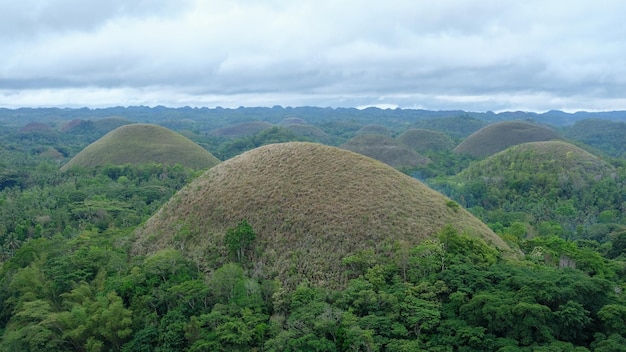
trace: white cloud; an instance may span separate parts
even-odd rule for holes
[[[209,105],[279,105],[365,106],[381,104],[388,106],[495,110],[522,107],[529,110],[566,109],[626,109],[621,98],[626,94],[625,33],[621,15],[626,6],[619,1],[544,1],[447,0],[434,2],[401,0],[377,1],[244,1],[191,0],[183,2],[162,0],[125,1],[27,0],[18,2],[0,0],[0,47],[0,106],[35,105]]]

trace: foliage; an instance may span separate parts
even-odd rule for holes
[[[209,207],[172,200],[177,211],[203,210],[187,222],[173,222],[174,244],[139,256],[132,246],[135,227],[153,215],[168,198],[199,174],[178,164],[106,165],[91,170],[76,168],[61,174],[57,165],[99,137],[94,124],[73,123],[74,128],[16,132],[20,128],[10,126],[1,128],[0,248],[0,351],[302,351],[624,351],[626,317],[624,243],[623,162],[612,160],[612,181],[596,180],[588,187],[596,196],[589,196],[584,189],[570,189],[564,198],[553,192],[546,169],[534,165],[518,171],[516,189],[497,192],[477,183],[465,189],[465,197],[476,196],[473,210],[524,255],[513,259],[493,246],[494,237],[477,237],[475,230],[485,226],[466,219],[463,199],[450,200],[425,190],[410,183],[400,173],[378,168],[380,163],[362,162],[344,169],[340,166],[354,161],[336,153],[320,159],[320,148],[311,150],[312,158],[290,151],[296,158],[265,159],[251,167],[259,179],[267,178],[267,170],[281,164],[293,167],[295,159],[308,166],[301,175],[282,168],[283,177],[310,188],[297,189],[295,184],[270,182],[271,187],[258,198],[253,191],[261,185],[237,174],[226,175],[238,187],[226,188],[234,207],[215,208],[217,219],[232,219],[217,230],[202,228],[195,233],[193,219],[203,219]],[[213,112],[204,109],[126,108],[119,110],[141,114],[148,111],[164,121]],[[345,109],[344,113],[365,116],[358,124],[366,125],[389,113],[374,109]],[[402,219],[416,219],[420,230],[430,226],[425,237],[418,230],[402,231]],[[279,204],[254,217],[240,210],[265,208],[264,198]],[[314,109],[309,121],[319,122],[337,110]],[[397,209],[392,215],[364,217],[372,208]],[[347,136],[357,130],[350,124],[328,124]],[[280,224],[281,237],[270,238],[265,231],[273,223]],[[287,109],[256,109],[277,120]],[[211,126],[219,122],[179,122],[195,129],[199,140],[198,126]],[[233,120],[245,117],[239,109],[224,109]],[[454,174],[440,162],[433,175]],[[310,201],[300,217],[288,211]],[[531,204],[519,192],[535,188]],[[366,209],[353,219],[342,209]],[[40,118],[54,126],[66,126],[50,116]],[[588,209],[581,223],[571,222],[580,217],[580,204]],[[457,168],[468,160],[450,159],[450,168]],[[328,253],[337,254],[338,260],[332,267],[328,262]],[[194,185],[187,191],[198,194],[206,184]],[[335,282],[322,276],[333,269],[337,274]],[[383,237],[374,237],[374,229],[381,224]],[[316,243],[311,233],[328,234]],[[283,277],[274,269],[287,263]],[[216,189],[209,189],[210,196],[225,196]],[[538,176],[527,188],[531,170]],[[279,261],[283,252],[290,254],[289,261]],[[412,196],[426,201],[405,203]],[[151,240],[159,241],[161,233],[153,232]],[[357,175],[371,175],[352,184]],[[211,257],[210,266],[197,259]],[[409,125],[405,119],[388,124]],[[303,192],[293,199],[287,191]],[[480,197],[499,206],[490,208]],[[308,181],[331,180],[321,185]],[[318,172],[323,178],[306,178]],[[54,147],[60,154],[44,152]],[[306,281],[307,269],[314,274]]]
[[[231,253],[235,255],[238,261],[244,260],[246,250],[250,249],[253,243],[256,238],[256,234],[249,223],[245,220],[242,220],[235,228],[228,229],[224,237],[224,241]]]

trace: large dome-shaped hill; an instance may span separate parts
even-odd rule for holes
[[[546,141],[558,139],[560,138],[556,132],[547,127],[523,121],[504,121],[488,125],[473,133],[454,149],[454,153],[467,154],[477,157],[485,157],[494,154],[511,146],[529,142]]]
[[[224,233],[245,218],[258,234],[253,259],[260,270],[270,276],[275,276],[291,284],[305,278],[316,284],[342,286],[342,259],[362,249],[370,248],[381,254],[385,245],[398,241],[415,244],[434,235],[448,224],[475,236],[481,236],[487,243],[508,251],[508,246],[485,225],[462,208],[452,206],[449,199],[418,181],[376,160],[339,148],[304,142],[290,142],[259,147],[219,164],[206,172],[180,191],[139,230],[133,247],[136,254],[149,254],[165,248],[176,248],[205,265],[209,258],[226,259],[227,251],[223,242]]]
[[[376,134],[359,134],[340,146],[340,148],[346,149],[357,153],[365,155],[385,163],[395,168],[411,168],[428,163],[430,160],[418,153],[414,150],[392,138],[384,135]]]
[[[171,165],[178,164],[195,169],[206,169],[218,164],[219,160],[209,152],[185,137],[171,130],[157,125],[147,124],[132,124],[119,127],[105,135],[81,151],[62,167],[60,171],[65,171],[74,166],[79,166],[88,168],[111,164],[139,164],[153,162]]]

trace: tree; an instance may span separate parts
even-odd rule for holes
[[[243,220],[234,228],[228,229],[224,237],[224,241],[232,255],[233,253],[239,262],[243,261],[245,257],[245,251],[248,250],[256,238],[256,234],[247,220]]]

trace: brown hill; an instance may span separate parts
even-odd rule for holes
[[[60,169],[65,171],[74,166],[78,166],[90,168],[110,164],[137,164],[153,162],[161,163],[170,165],[179,164],[195,169],[207,169],[220,162],[209,152],[185,137],[171,130],[157,125],[145,124],[132,124],[120,127],[108,133],[98,140],[85,148]]]
[[[401,134],[396,138],[399,142],[419,152],[432,151],[450,151],[457,145],[449,136],[444,133],[437,131],[425,129],[409,129]]]
[[[492,124],[484,127],[472,134],[454,149],[454,153],[467,154],[477,157],[485,157],[494,154],[511,146],[529,142],[544,141],[559,139],[559,135],[554,131],[547,127],[523,121],[505,121]]]
[[[260,147],[228,160],[210,169],[179,192],[137,231],[133,249],[135,254],[149,254],[167,248],[176,248],[199,263],[214,268],[226,261],[228,252],[223,239],[226,231],[246,219],[257,233],[255,248],[248,254],[260,274],[281,279],[287,285],[292,286],[303,278],[320,285],[341,286],[346,282],[343,273],[342,259],[364,249],[371,249],[382,254],[386,246],[398,242],[415,244],[434,235],[448,224],[472,235],[482,237],[487,243],[508,251],[508,246],[485,225],[462,208],[452,206],[449,199],[418,181],[376,160],[339,148],[304,142],[291,142]]]
[[[395,168],[410,168],[425,164],[429,162],[429,160],[412,149],[404,145],[392,138],[384,135],[376,134],[361,134],[354,137],[347,142],[341,145],[340,148],[350,150],[357,153],[365,155],[385,163]]]

